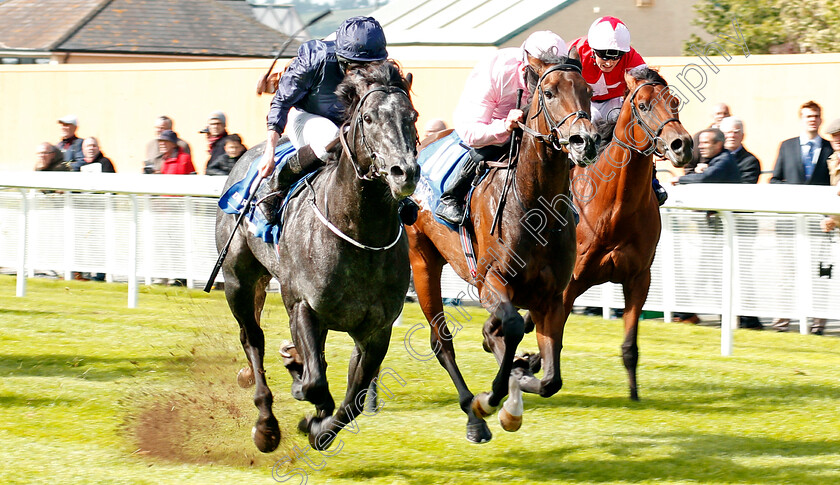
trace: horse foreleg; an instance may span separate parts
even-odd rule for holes
[[[332,415],[335,408],[335,403],[329,389],[326,373],[326,362],[324,356],[324,350],[327,331],[321,327],[308,304],[304,302],[299,302],[294,304],[292,308],[287,308],[290,318],[290,328],[295,348],[303,363],[300,384],[300,393],[305,400],[315,405],[318,412],[316,417],[321,418]]]
[[[491,334],[489,341],[491,348],[495,347],[494,354],[498,352],[501,356],[499,369],[494,379],[490,394],[484,393],[476,397],[473,407],[477,413],[492,413],[499,405],[504,397],[508,395],[510,377],[516,350],[524,335],[525,324],[523,319],[511,302],[508,288],[489,280],[481,290],[481,300],[492,315],[501,324],[494,330],[491,322],[490,329],[501,334],[502,339],[500,340]],[[489,336],[485,333],[485,339]]]
[[[278,423],[272,412],[273,397],[266,380],[264,366],[264,352],[265,344],[264,335],[259,323],[260,316],[265,299],[265,289],[270,277],[262,270],[263,274],[256,277],[250,273],[240,278],[233,269],[243,269],[241,265],[237,268],[225,268],[225,292],[227,300],[233,314],[240,326],[240,341],[247,357],[249,366],[241,370],[237,378],[240,385],[254,383],[256,387],[253,401],[260,412],[252,432],[252,437],[257,448],[264,453],[274,451],[279,444],[281,437]],[[240,261],[239,265],[245,264]]]
[[[492,440],[492,433],[483,418],[476,415],[472,410],[473,394],[469,389],[456,363],[452,336],[446,327],[441,295],[441,273],[444,262],[440,255],[427,238],[421,234],[413,234],[410,239],[411,247],[410,255],[414,279],[415,288],[421,308],[431,328],[430,343],[432,351],[440,364],[447,372],[456,388],[461,409],[468,417],[466,429],[466,439],[473,443],[484,443]]]
[[[628,375],[630,399],[635,401],[639,400],[637,385],[637,367],[639,355],[637,339],[638,335],[638,325],[642,307],[646,300],[648,293],[651,279],[650,270],[648,269],[622,285],[626,305],[623,317],[625,336],[621,347],[622,351],[622,360]]]
[[[348,368],[348,385],[344,400],[339,407],[334,415],[323,418],[312,419],[309,424],[309,443],[315,450],[325,450],[329,448],[340,430],[349,424],[363,412],[368,391],[379,371],[380,366],[385,356],[389,345],[391,330],[390,326],[373,338],[366,340],[363,347],[357,343],[352,354]]]

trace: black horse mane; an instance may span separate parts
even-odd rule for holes
[[[345,118],[351,116],[362,95],[375,85],[399,87],[409,94],[409,87],[408,82],[404,77],[400,68],[393,60],[387,60],[355,64],[350,67],[349,71],[337,88],[336,93],[339,99],[345,107]]]
[[[351,64],[346,75],[336,89],[337,96],[344,107],[344,119],[349,120],[362,96],[373,86],[391,86],[403,89],[410,98],[410,83],[403,75],[400,67],[395,61],[389,59],[381,61],[376,61],[368,63],[355,63]],[[337,138],[326,147],[331,159],[338,160],[342,151],[342,145]]]
[[[594,127],[601,138],[601,143],[597,151],[599,156],[605,150],[607,146],[612,140],[617,122],[617,116],[616,119],[604,118],[595,122]],[[634,69],[628,72],[638,81],[643,82],[652,82],[662,84],[666,86],[668,85],[667,81],[661,76],[657,70],[647,67]],[[624,94],[625,98],[630,93],[627,89]]]

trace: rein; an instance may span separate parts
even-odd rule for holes
[[[663,83],[650,81],[637,86],[633,92],[629,100],[633,117],[637,120],[639,125],[652,143],[650,147],[644,150],[621,141],[618,137],[614,137],[614,141],[620,146],[646,156],[652,153],[662,158],[666,156],[664,152],[659,149],[659,142],[665,142],[659,137],[666,124],[673,122],[679,122],[679,118],[673,117],[669,118],[662,122],[654,132],[643,120],[634,101],[636,96],[642,87],[657,85],[664,86]]]
[[[534,120],[542,113],[549,127],[549,133],[545,134],[535,130],[520,122],[516,122],[520,129],[525,133],[551,146],[558,151],[569,144],[569,136],[563,138],[561,128],[570,118],[574,117],[569,127],[569,134],[571,130],[571,125],[582,119],[591,119],[589,114],[582,110],[575,111],[568,114],[558,123],[550,115],[547,108],[542,83],[548,74],[557,71],[570,71],[582,73],[580,63],[567,62],[554,65],[547,69],[540,77],[537,84],[539,108],[535,114],[528,119]],[[503,205],[507,198],[507,194],[510,188],[522,211],[527,213],[528,209],[521,197],[518,190],[515,176],[519,158],[519,150],[516,150],[515,158],[509,159],[507,163],[495,162],[486,162],[487,167],[499,169],[507,169],[512,183],[508,184],[507,176],[506,178],[491,230],[492,234]]]
[[[362,108],[365,100],[374,92],[381,92],[386,94],[402,94],[408,98],[408,94],[403,89],[393,86],[384,87],[380,86],[371,89],[364,94],[357,105],[354,117],[353,132],[359,129],[363,145],[371,162],[366,174],[361,172],[356,154],[352,151],[346,138],[348,130],[344,129],[349,125],[344,122],[339,131],[339,136],[343,149],[348,155],[356,176],[360,180],[377,180],[387,175],[387,171],[377,170],[375,162],[378,154],[371,149],[365,136]],[[385,251],[394,247],[402,238],[404,231],[402,223],[399,224],[399,231],[394,241],[385,246],[377,247],[364,244],[350,237],[329,221],[328,217],[318,208],[316,201],[316,192],[307,179],[306,184],[312,193],[309,203],[319,221],[338,237],[358,248],[371,251]],[[327,211],[329,191],[324,190],[324,206]]]
[[[328,220],[328,219],[320,210],[317,206],[316,199],[316,192],[307,179],[306,184],[312,193],[312,197],[309,202],[317,218],[332,232],[339,237],[356,247],[364,250],[377,251],[383,251],[391,249],[399,242],[403,235],[404,229],[400,222],[399,229],[397,236],[394,241],[387,245],[379,247],[369,246],[357,241],[346,234]],[[324,202],[325,208],[327,208],[329,191],[324,192],[325,197]]]

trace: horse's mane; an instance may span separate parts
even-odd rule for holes
[[[400,68],[395,61],[389,59],[385,60],[352,65],[347,74],[337,88],[336,93],[339,99],[345,107],[345,118],[349,117],[355,109],[362,95],[374,86],[390,86],[399,87],[409,94],[409,85]]]
[[[336,89],[336,93],[344,108],[344,119],[350,119],[362,95],[375,86],[392,86],[402,88],[410,98],[410,83],[403,75],[400,67],[395,61],[388,59],[381,61],[376,61],[368,63],[357,63],[351,64],[348,72]],[[326,147],[331,160],[338,160],[341,154],[342,146],[337,138]]]
[[[612,140],[617,122],[617,117],[614,119],[604,118],[595,122],[594,127],[601,138],[601,143],[597,150],[599,156],[605,150],[607,146]],[[637,81],[644,82],[654,82],[668,86],[667,81],[659,74],[658,70],[648,67],[631,69],[629,72]],[[624,95],[625,99],[629,93],[629,89],[625,91]]]

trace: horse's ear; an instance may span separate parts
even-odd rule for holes
[[[405,80],[406,90],[410,92],[413,82],[413,75],[411,72],[407,72],[404,79]]]
[[[624,79],[629,91],[631,91],[635,88],[637,83],[637,79],[632,75],[630,71],[626,71],[624,74]]]
[[[547,64],[543,62],[539,59],[530,55],[526,54],[529,64],[536,73],[541,73],[547,68]]]
[[[580,54],[576,46],[573,46],[569,52],[568,55],[569,58],[575,60],[580,61],[581,59]]]

